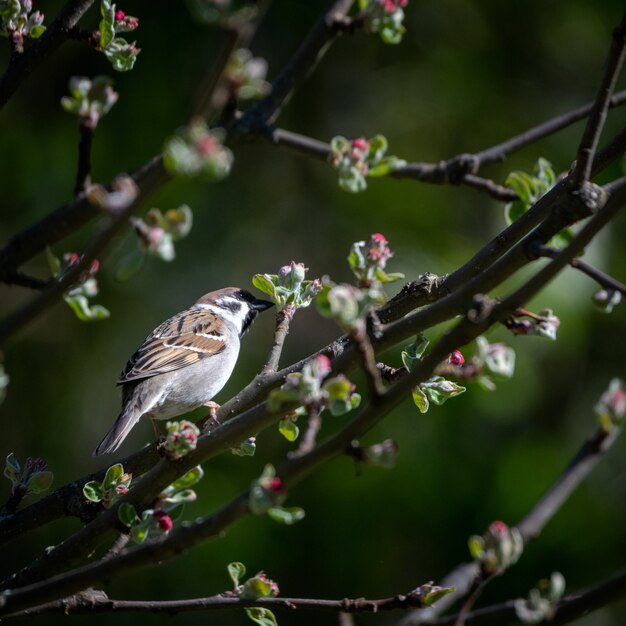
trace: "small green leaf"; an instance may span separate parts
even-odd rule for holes
[[[268,516],[277,523],[288,525],[294,524],[304,519],[305,515],[304,509],[297,507],[286,507],[276,506],[271,508],[267,512]]]
[[[514,201],[516,202],[507,203],[505,207],[505,220],[508,225],[510,225],[522,216],[526,211],[526,209],[523,203],[518,201]]]
[[[550,246],[560,249],[562,249],[568,246],[574,236],[574,231],[569,227],[563,229],[552,238],[550,242]]]
[[[276,289],[274,281],[278,281],[278,275],[257,274],[252,278],[252,283],[257,289],[273,298],[276,301]]]
[[[200,481],[204,474],[202,467],[198,465],[187,472],[172,483],[166,490],[167,494],[172,493],[187,489]]]
[[[49,247],[46,247],[46,258],[51,272],[53,276],[57,276],[61,269],[61,262],[59,258],[57,258]]]
[[[20,478],[21,472],[21,468],[16,456],[12,451],[6,458],[5,463],[4,476],[13,482],[14,480],[18,482]]]
[[[443,597],[455,591],[455,587],[441,587],[432,585],[429,591],[422,596],[422,600],[426,606],[431,606]]]
[[[422,390],[419,386],[413,389],[412,394],[413,400],[415,404],[418,408],[420,412],[424,414],[428,411],[429,407],[429,401],[427,396]]]
[[[231,562],[227,567],[227,569],[229,576],[233,582],[235,588],[239,586],[241,579],[245,576],[246,572],[246,568],[244,564],[240,562]]]
[[[132,527],[130,531],[132,539],[137,543],[143,543],[147,538],[149,533],[148,528],[144,525],[140,524]]]
[[[87,297],[83,295],[67,296],[64,296],[64,301],[68,304],[79,320],[84,322],[104,320],[110,317],[110,313],[105,307],[96,304],[90,307]]]
[[[459,385],[440,376],[436,376],[419,385],[422,391],[428,396],[429,400],[439,406],[445,403],[447,399],[457,396],[465,392],[466,388]]]
[[[251,620],[256,623],[260,626],[278,626],[276,618],[274,614],[271,610],[265,608],[256,607],[252,608],[245,608],[246,613]]]
[[[122,464],[118,463],[113,465],[107,469],[104,479],[102,483],[102,488],[106,491],[115,487],[123,476],[124,472]]]
[[[471,555],[474,560],[479,560],[483,557],[485,553],[485,549],[484,540],[481,536],[473,535],[468,540],[468,547]]]
[[[99,44],[101,49],[105,49],[113,40],[115,35],[115,30],[114,26],[115,20],[115,6],[111,4],[108,0],[102,0],[101,5],[101,12],[102,18],[99,25],[100,39]]]
[[[135,507],[131,504],[124,502],[119,506],[118,511],[118,518],[122,524],[130,528],[136,524],[140,521],[135,509]]]
[[[53,472],[49,471],[41,471],[33,474],[28,481],[26,485],[28,493],[29,492],[37,494],[42,493],[48,490],[52,484],[54,476]]]
[[[412,371],[419,363],[429,343],[429,341],[424,335],[420,334],[415,339],[413,343],[406,347],[401,356],[403,363],[407,371]]]
[[[97,481],[90,481],[84,485],[83,489],[83,493],[86,499],[93,502],[100,502],[102,499],[103,491],[101,483]]]
[[[279,432],[290,442],[294,442],[298,437],[299,433],[299,429],[297,425],[290,419],[282,419],[279,423]]]

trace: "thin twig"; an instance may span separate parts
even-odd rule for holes
[[[341,33],[334,26],[335,22],[344,18],[355,0],[333,0],[327,9],[312,28],[299,47],[272,83],[272,88],[269,94],[249,108],[237,123],[235,129],[237,133],[246,134],[263,131],[267,124],[273,122],[290,98],[296,88],[300,86],[313,71],[328,49],[333,40]]]
[[[21,54],[12,55],[8,67],[0,79],[0,109],[8,102],[19,86],[41,62],[48,59],[52,53],[65,41],[70,38],[70,32],[95,0],[70,0],[61,10],[57,16],[49,25],[43,35]]]
[[[307,417],[307,428],[303,436],[297,449],[288,454],[288,458],[296,458],[305,455],[315,448],[317,437],[322,425],[322,419],[319,410],[315,409],[311,409]]]
[[[571,177],[576,185],[581,185],[590,179],[594,157],[605,122],[610,102],[626,53],[626,12],[619,25],[614,29],[611,46],[606,63],[605,71],[592,109],[589,115],[586,127],[579,145],[576,164]]]
[[[357,320],[357,322],[351,333],[351,336],[359,353],[369,389],[373,398],[379,397],[384,393],[385,389],[382,381],[380,369],[377,367],[374,350],[368,334],[365,319]]]
[[[617,280],[611,276],[592,266],[583,261],[579,258],[574,258],[569,263],[570,266],[580,271],[590,277],[605,289],[611,290],[619,292],[626,297],[626,285]],[[559,251],[548,246],[538,246],[536,249],[537,254],[541,256],[554,259],[559,253]]]
[[[262,371],[263,375],[277,371],[285,340],[289,331],[290,323],[296,310],[293,304],[288,304],[276,313],[276,325],[273,342],[266,364]]]
[[[622,571],[610,578],[577,593],[562,598],[556,606],[554,616],[547,624],[554,626],[560,626],[570,623],[607,605],[626,596],[626,571]],[[523,623],[516,619],[515,604],[514,600],[475,610],[466,616],[465,624],[479,624],[484,622],[495,623],[511,623],[510,619],[515,619],[515,623]],[[457,615],[451,615],[425,622],[433,626],[451,626],[455,621]]]
[[[6,621],[30,618],[37,615],[62,613],[68,614],[124,612],[161,613],[173,615],[183,612],[188,612],[258,607],[293,610],[304,609],[322,610],[331,612],[360,613],[424,608],[423,602],[416,593],[401,594],[383,599],[349,598],[338,600],[303,598],[268,597],[264,598],[243,598],[229,592],[207,597],[168,601],[142,601],[109,599],[104,592],[94,590],[36,607],[5,617]]]
[[[609,435],[600,428],[585,441],[561,474],[548,490],[516,526],[521,534],[525,545],[539,536],[545,526],[554,516],[575,490],[590,474],[614,443],[621,433],[621,429],[615,428]],[[455,586],[455,592],[446,596],[436,607],[429,609],[424,615],[412,614],[401,621],[402,626],[413,626],[424,623],[430,623],[433,618],[443,612],[457,600],[465,595],[478,574],[478,567],[472,563],[460,565],[443,579],[442,586]],[[465,623],[473,623],[469,615]],[[454,623],[453,619],[442,623]]]

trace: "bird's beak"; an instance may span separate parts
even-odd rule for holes
[[[252,303],[252,305],[253,309],[260,313],[274,306],[273,302],[257,299]]]

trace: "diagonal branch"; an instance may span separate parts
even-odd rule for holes
[[[613,31],[612,42],[607,60],[604,74],[593,107],[591,111],[578,149],[577,160],[572,176],[575,184],[581,185],[590,179],[594,157],[605,122],[610,102],[626,53],[626,12],[620,23]]]
[[[8,102],[19,86],[41,62],[45,60],[61,45],[70,37],[70,32],[95,0],[70,0],[62,9],[54,20],[47,28],[43,35],[22,53],[12,55],[6,70],[0,78],[0,109]]]

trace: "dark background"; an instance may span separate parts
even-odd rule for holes
[[[500,328],[489,332],[490,341],[503,340],[517,349],[517,375],[490,394],[470,385],[467,393],[422,416],[408,399],[362,441],[372,443],[390,437],[399,441],[401,455],[393,472],[364,467],[359,474],[349,459],[334,460],[293,490],[287,504],[305,507],[306,519],[291,528],[254,516],[173,562],[113,581],[105,590],[115,599],[172,599],[211,595],[227,588],[226,563],[243,560],[251,574],[263,568],[289,597],[381,597],[405,592],[428,580],[437,580],[468,557],[467,538],[498,518],[514,525],[529,510],[596,426],[592,407],[612,376],[623,375],[624,308],[607,317],[591,308],[595,284],[569,269],[529,306],[551,306],[562,319],[558,342],[512,337]],[[194,227],[170,265],[152,258],[139,276],[121,285],[114,281],[116,263],[137,244],[130,230],[110,248],[99,275],[101,293],[96,300],[112,311],[108,321],[82,325],[62,302],[10,342],[3,361],[12,381],[0,413],[4,455],[41,456],[51,464],[56,487],[109,463],[89,456],[117,414],[119,399],[114,383],[127,358],[152,328],[208,291],[230,284],[250,288],[253,273],[274,271],[292,259],[305,262],[313,275],[350,279],[345,259],[351,243],[379,231],[387,236],[396,254],[389,267],[413,279],[426,270],[441,274],[454,270],[504,226],[502,206],[472,189],[378,179],[359,196],[343,193],[330,166],[263,143],[236,145],[233,174],[219,185],[177,180],[155,195],[149,204],[164,210],[187,202],[194,210]],[[592,99],[601,76],[612,29],[621,17],[622,1],[523,2],[424,0],[409,4],[404,42],[395,48],[365,34],[341,37],[280,117],[280,126],[328,141],[333,136],[387,135],[391,153],[411,161],[436,161],[489,146]],[[128,2],[117,6],[141,20],[135,35],[142,50],[133,72],[116,75],[102,55],[69,42],[35,72],[0,115],[2,146],[0,239],[5,239],[72,197],[77,146],[76,121],[58,105],[71,75],[112,75],[121,99],[98,129],[93,150],[93,180],[102,183],[149,160],[189,113],[201,78],[223,35],[193,22],[183,3]],[[540,578],[561,570],[571,592],[606,577],[624,566],[626,516],[624,442],[620,441],[530,547],[516,566],[487,588],[481,603],[520,597]],[[267,462],[278,462],[290,447],[273,428],[260,435],[256,457],[243,459],[225,453],[206,466],[198,501],[184,512],[188,519],[209,513],[246,487]],[[327,2],[275,0],[254,42],[253,52],[268,59],[271,78],[290,57]],[[548,158],[558,172],[569,169],[582,128],[580,123],[525,150],[484,173],[500,183],[513,168],[530,171],[539,155]],[[281,363],[304,357],[338,335],[337,329],[311,308],[296,315]],[[235,375],[216,400],[224,402],[260,370],[271,341],[272,319],[268,314],[246,338]],[[7,572],[27,562],[80,526],[76,520],[61,520],[6,550],[1,563]],[[586,259],[623,279],[625,224],[620,218],[587,249]],[[150,623],[245,624],[243,612],[142,617]],[[337,616],[302,612],[277,614],[281,624],[336,623]],[[578,622],[600,626],[623,624],[624,603]],[[71,617],[72,624],[133,624],[136,615]],[[58,254],[83,248],[97,228],[93,224],[53,249]],[[122,456],[151,440],[151,425],[142,422],[123,445]],[[23,289],[0,287],[2,314],[32,295]],[[623,126],[625,113],[620,109],[611,112],[604,138]],[[401,614],[356,617],[358,623],[392,624]],[[49,23],[61,2],[36,2]],[[45,259],[37,258],[25,269],[45,278]],[[326,418],[324,435],[352,418]],[[398,366],[400,347],[385,359]],[[621,174],[617,164],[600,182]],[[33,620],[44,625],[62,620],[57,617]],[[6,66],[7,46],[3,46],[0,61]],[[86,20],[98,21],[95,6]]]

